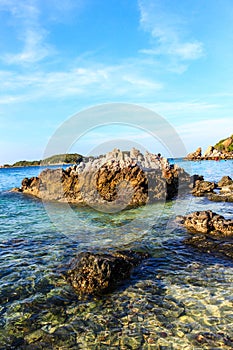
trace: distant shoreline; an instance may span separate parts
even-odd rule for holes
[[[66,165],[75,164],[79,162],[83,159],[83,156],[77,153],[73,153],[69,154],[59,154],[51,156],[42,160],[36,160],[30,161],[24,160],[18,161],[13,164],[6,164],[0,165],[0,168],[19,168],[23,167],[44,166],[55,166]]]
[[[77,164],[75,163],[55,163],[53,164],[45,164],[29,165],[16,165],[18,166],[10,165],[0,165],[0,169],[6,169],[19,168],[36,167],[42,167],[59,166],[63,166],[63,165],[67,166],[71,166]]]
[[[76,163],[67,163],[59,162],[61,163],[46,164],[28,165],[16,165],[18,166],[10,165],[0,165],[0,169],[15,169],[20,168],[45,167],[67,166],[72,166],[78,164]],[[208,158],[210,159],[205,158],[197,159],[199,158],[192,159],[188,159],[185,157],[179,157],[175,158],[167,158],[169,162],[172,161],[181,160],[189,162],[191,161],[195,162],[210,161],[214,161],[214,162],[218,161],[222,161],[233,160],[233,157],[229,158],[218,158],[220,159]]]

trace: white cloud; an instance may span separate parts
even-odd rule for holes
[[[42,71],[38,71],[34,73],[19,73],[8,71],[0,71],[0,92],[2,89],[2,101],[17,102],[43,98],[47,99],[76,97],[80,96],[84,97],[85,95],[89,97],[93,94],[97,98],[123,98],[127,97],[135,100],[144,96],[153,96],[154,93],[162,89],[162,84],[144,77],[140,74],[134,73],[134,67],[129,68],[129,65],[123,65],[107,66],[94,64],[87,67],[82,66],[74,67],[69,70],[48,72]]]
[[[33,63],[38,62],[49,56],[55,52],[54,48],[46,42],[47,37],[48,33],[43,27],[40,22],[40,9],[35,1],[27,0],[23,0],[19,1],[11,0],[8,1],[4,0],[0,0],[0,10],[6,11],[10,13],[12,17],[11,26],[15,29],[17,34],[17,38],[22,44],[22,48],[20,52],[16,53],[9,53],[3,54],[1,58],[4,63],[9,64],[20,64],[18,65]]]
[[[56,51],[52,47],[44,42],[46,36],[46,32],[42,30],[38,31],[34,30],[30,28],[25,31],[24,35],[24,48],[20,53],[16,54],[7,54],[3,57],[5,62],[9,64],[23,64],[39,62],[50,55]]]
[[[157,91],[155,90],[161,90],[162,88],[162,84],[157,82],[152,81],[147,79],[141,78],[139,78],[135,76],[125,75],[124,77],[123,75],[123,80],[133,85],[134,86],[140,86],[143,91],[146,87],[147,88]]]
[[[173,54],[181,57],[181,59],[187,60],[191,60],[200,58],[203,54],[203,44],[199,42],[189,42],[187,43],[181,43],[174,46],[175,47],[171,46],[170,50],[170,54]]]
[[[168,8],[163,7],[164,3],[160,0],[155,1],[149,0],[140,0],[138,1],[140,12],[140,25],[143,30],[150,33],[152,41],[151,48],[139,50],[140,52],[149,55],[165,55],[177,57],[179,59],[185,61],[198,59],[204,55],[204,50],[203,43],[197,40],[189,40],[185,38],[186,26],[185,21],[180,14],[169,12]]]

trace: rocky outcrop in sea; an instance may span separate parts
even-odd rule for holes
[[[203,154],[202,151],[201,147],[198,147],[196,151],[193,152],[188,154],[185,159],[188,160],[212,160],[229,159],[233,159],[233,134],[232,136],[220,141],[214,146],[209,146]]]
[[[213,201],[224,202],[233,202],[233,180],[228,176],[223,176],[223,177],[218,183],[207,181],[206,181],[202,178],[197,179],[195,182],[194,187],[192,191],[193,196],[201,197],[206,196],[209,200]]]
[[[211,234],[212,236],[225,237],[233,237],[233,220],[227,219],[220,215],[215,213],[210,210],[200,211],[194,212],[185,216],[181,216],[177,218],[180,222],[183,225],[191,232],[205,234]]]
[[[116,206],[124,204],[124,207],[141,205],[159,200],[165,200],[174,198],[180,191],[184,191],[188,189],[190,184],[190,177],[183,169],[176,165],[171,165],[166,158],[147,152],[143,154],[138,150],[134,148],[130,152],[125,152],[115,149],[103,156],[85,158],[77,164],[66,169],[46,169],[42,171],[38,177],[27,178],[23,179],[21,188],[16,190],[25,194],[29,194],[42,199],[81,204],[97,204],[104,205],[110,202],[114,202]]]
[[[185,158],[187,160],[216,160],[225,159],[225,160],[229,159],[233,159],[233,152],[220,151],[213,146],[209,146],[205,152],[203,154],[201,147],[197,147],[199,148],[197,150],[193,152],[188,154]]]

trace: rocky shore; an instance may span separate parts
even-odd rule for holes
[[[233,159],[233,134],[232,136],[220,141],[214,146],[209,146],[203,154],[202,152],[202,148],[198,147],[196,151],[193,152],[188,154],[185,158],[187,160],[218,160],[225,159],[225,160],[229,159]]]
[[[209,146],[205,152],[203,154],[202,152],[202,148],[200,147],[198,147],[196,151],[193,152],[188,154],[185,158],[187,160],[219,160],[223,159],[224,160],[233,159],[233,152],[220,151],[213,146]]]
[[[131,151],[125,152],[115,149],[103,156],[95,157],[91,157],[84,159],[77,164],[66,169],[44,169],[38,177],[27,178],[23,179],[21,188],[13,189],[16,191],[35,196],[43,200],[56,201],[90,205],[95,204],[104,205],[109,203],[113,203],[117,206],[122,204],[126,207],[136,206],[159,200],[166,200],[174,198],[179,192],[187,190],[192,180],[190,177],[183,169],[176,165],[170,165],[167,159],[151,153],[147,152],[143,154],[138,150],[134,148]]]

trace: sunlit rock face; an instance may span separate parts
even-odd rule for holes
[[[172,199],[181,191],[187,190],[190,182],[190,177],[184,170],[175,165],[170,165],[167,159],[158,155],[147,152],[143,154],[138,150],[134,148],[130,151],[121,151],[115,148],[113,151],[95,158],[93,157],[85,157],[77,164],[66,169],[49,169],[43,170],[39,176],[30,179],[26,178],[22,181],[22,185],[19,191],[35,196],[44,200],[53,200],[57,201],[81,204],[99,204],[114,203],[118,206],[136,206],[160,200]]]

